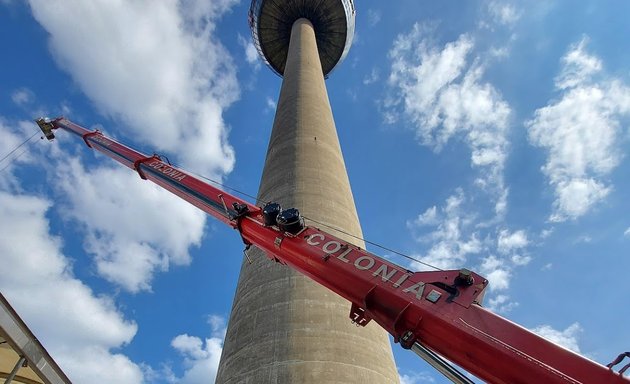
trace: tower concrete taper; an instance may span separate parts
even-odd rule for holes
[[[260,200],[277,202],[286,207],[299,207],[304,216],[361,237],[361,231],[328,97],[324,79],[345,56],[349,50],[354,32],[354,3],[350,0],[254,0],[250,7],[249,21],[255,44],[264,60],[274,72],[283,77],[282,85],[258,196]],[[398,383],[398,378],[387,334],[374,323],[360,329],[348,322],[349,303],[306,277],[284,266],[268,263],[263,254],[254,249],[250,254],[252,264],[244,260],[229,322],[216,383]],[[363,243],[339,233],[341,238],[362,247]]]

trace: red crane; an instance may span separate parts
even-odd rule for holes
[[[404,348],[411,349],[456,383],[473,383],[470,379],[449,364],[444,358],[460,366],[488,383],[594,383],[629,384],[630,380],[618,372],[555,344],[482,307],[481,303],[488,281],[483,277],[466,269],[428,272],[412,272],[314,227],[306,226],[296,208],[282,209],[277,203],[268,203],[261,207],[256,206],[204,182],[192,175],[165,162],[157,155],[148,156],[107,137],[97,130],[90,131],[60,116],[54,120],[38,119],[37,123],[49,141],[54,138],[53,130],[62,129],[81,137],[88,146],[112,158],[138,173],[140,177],[161,186],[238,231],[248,249],[252,245],[262,249],[271,260],[292,267],[351,302],[350,319],[361,327],[374,320]],[[622,360],[623,354],[609,366]]]

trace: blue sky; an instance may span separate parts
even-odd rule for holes
[[[392,2],[364,1],[358,3],[355,41],[345,62],[330,76],[327,85],[365,237],[441,267],[468,267],[488,277],[491,285],[484,304],[501,315],[604,364],[629,347],[626,320],[630,315],[626,270],[630,269],[630,162],[627,155],[630,139],[630,27],[630,3],[622,1],[520,1],[433,2],[401,0]],[[108,159],[93,153],[63,132],[53,144],[35,138],[0,163],[0,288],[68,375],[77,382],[164,383],[201,383],[214,376],[240,266],[242,246],[238,235]],[[0,5],[0,42],[3,53],[0,75],[0,157],[36,132],[33,117],[63,115],[85,126],[99,127],[110,135],[149,153],[158,151],[186,169],[220,180],[240,190],[256,194],[281,80],[258,60],[248,31],[246,1],[121,1],[1,0]],[[417,357],[396,345],[392,346],[403,384],[445,382]],[[371,249],[410,268],[421,268],[380,250]]]

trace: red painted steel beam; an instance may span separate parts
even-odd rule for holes
[[[352,302],[350,319],[363,327],[370,321],[376,321],[407,349],[417,342],[457,364],[478,377],[490,383],[594,383],[629,384],[630,380],[604,366],[548,341],[524,328],[479,306],[488,282],[484,277],[466,270],[453,271],[412,272],[314,227],[306,227],[295,235],[281,231],[277,226],[265,226],[260,208],[208,184],[178,168],[164,162],[156,155],[148,156],[108,138],[98,131],[90,131],[64,118],[60,118],[47,122],[38,121],[42,130],[63,129],[82,137],[89,146],[139,173],[141,177],[157,184],[239,231],[245,243],[262,249],[272,260],[286,264]],[[240,215],[238,207],[246,207],[246,213]]]

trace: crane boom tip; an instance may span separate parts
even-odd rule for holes
[[[46,138],[50,141],[52,141],[55,137],[53,130],[55,128],[51,120],[47,118],[41,117],[35,120],[35,121],[39,127]]]

